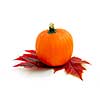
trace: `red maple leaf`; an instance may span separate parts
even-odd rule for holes
[[[34,50],[24,50],[29,53],[28,54],[24,54],[21,56],[20,56],[14,60],[18,60],[22,61],[22,62],[14,66],[15,67],[23,66],[25,68],[38,69],[36,70],[45,69],[54,69],[54,73],[60,70],[65,69],[65,73],[66,71],[67,73],[75,76],[81,79],[82,81],[82,76],[83,70],[86,70],[86,68],[84,68],[83,64],[90,64],[90,63],[77,57],[73,57],[67,62],[65,62],[67,63],[61,66],[60,66],[52,67],[54,66],[49,66],[41,62],[38,58],[36,54],[36,51]]]

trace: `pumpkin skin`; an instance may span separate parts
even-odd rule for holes
[[[50,25],[49,30],[45,30],[41,32],[38,36],[36,40],[36,54],[40,61],[50,66],[59,66],[65,64],[71,57],[73,49],[73,41],[72,37],[70,33],[64,29],[56,29],[56,31],[51,23],[51,27]]]

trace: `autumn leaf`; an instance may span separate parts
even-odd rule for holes
[[[34,50],[26,50],[24,51],[28,52],[32,54],[36,54],[36,51]]]
[[[70,62],[74,63],[78,63],[82,64],[82,63],[86,64],[90,64],[90,63],[77,57],[72,57],[70,60]]]
[[[36,52],[33,50],[26,50],[24,51],[28,52],[28,54],[24,54],[21,56],[20,56],[14,60],[18,60],[22,61],[22,62],[16,65],[14,65],[14,67],[18,67],[23,66],[25,68],[30,68],[34,69],[35,68],[36,70],[36,66],[38,70],[39,69],[40,70],[41,68],[41,70],[45,68],[46,70],[48,67],[48,66],[44,64],[40,61],[36,55]]]
[[[76,66],[72,66],[71,62],[70,64],[69,62],[65,68],[65,71],[69,74],[73,75],[80,78],[82,81],[82,73],[83,71],[80,67],[79,70]]]
[[[60,70],[61,70],[65,68],[62,66],[53,68],[54,69],[54,73]]]
[[[26,54],[22,54],[24,55],[20,56],[14,60],[18,60],[22,61],[22,62],[14,66],[15,67],[19,67],[30,68],[34,70],[37,69],[38,70],[49,69],[53,69],[54,71],[54,73],[60,70],[64,69],[66,73],[70,74],[79,78],[82,80],[82,74],[85,69],[86,71],[86,68],[84,68],[83,64],[90,64],[90,63],[77,57],[73,57],[67,62],[65,62],[67,63],[61,66],[57,66],[53,67],[54,66],[49,66],[41,62],[38,58],[36,54],[36,51],[34,50],[24,50],[28,53]]]
[[[81,59],[77,57],[72,57],[65,65],[65,71],[69,74],[73,75],[81,79],[82,81],[83,79],[82,78],[82,74],[85,69],[86,71],[86,68],[84,68],[83,63],[86,64],[91,64],[89,62],[85,61],[84,61]]]

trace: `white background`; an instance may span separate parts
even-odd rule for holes
[[[0,100],[100,100],[100,63],[99,65],[100,59],[100,5],[99,0],[0,0]],[[83,77],[84,81],[82,81],[77,78],[70,75],[66,75],[63,70],[58,72],[54,75],[52,70],[49,71],[33,72],[26,69],[15,68],[11,67],[17,63],[17,62],[12,59],[14,59],[19,56],[23,54],[25,49],[35,49],[35,41],[37,36],[42,30],[47,29],[50,22],[51,22],[55,23],[55,27],[60,28],[58,27],[63,28],[67,30],[72,34],[74,41],[74,47],[73,56],[77,56],[89,61],[92,65],[91,66],[87,65],[87,71],[84,72]]]

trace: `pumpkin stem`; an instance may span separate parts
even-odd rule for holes
[[[54,25],[55,24],[51,23],[49,25],[49,31],[48,32],[49,34],[56,33],[56,28],[55,30]]]

